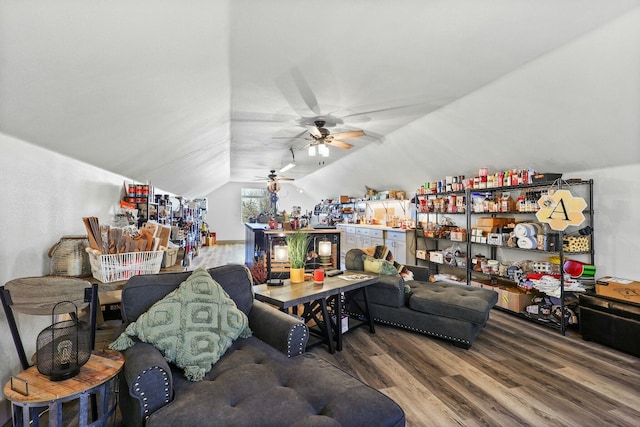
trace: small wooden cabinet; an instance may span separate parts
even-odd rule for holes
[[[385,244],[391,251],[394,257],[394,260],[401,264],[410,265],[415,265],[416,262],[415,257],[415,235],[412,230],[406,231],[390,231],[386,231]]]

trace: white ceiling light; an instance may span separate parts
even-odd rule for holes
[[[308,155],[311,156],[316,156],[316,146],[314,145],[310,145],[308,149]]]
[[[293,149],[294,148],[290,147],[290,151],[292,155],[292,161],[290,162],[286,165],[279,169],[280,172],[285,172],[291,169],[296,166],[295,162],[295,158],[294,154]]]
[[[321,156],[326,157],[330,156],[329,155],[329,149],[327,145],[323,143],[324,144],[322,144],[318,146],[318,152]]]
[[[296,166],[294,162],[291,162],[281,168],[279,171],[281,172],[285,172],[291,169]]]

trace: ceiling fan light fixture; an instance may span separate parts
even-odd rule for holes
[[[316,156],[316,146],[314,145],[310,145],[308,149],[308,155],[311,156]]]
[[[318,153],[323,157],[329,157],[329,148],[326,144],[322,144],[318,146]]]

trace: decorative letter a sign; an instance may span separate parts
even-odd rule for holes
[[[580,225],[585,219],[583,212],[587,205],[584,199],[580,197],[575,197],[567,190],[559,190],[550,195],[544,195],[537,201],[540,209],[536,214],[537,219],[541,222],[549,224],[552,230],[563,231],[570,225]]]

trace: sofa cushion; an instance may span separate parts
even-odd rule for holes
[[[169,273],[137,275],[130,278],[125,285],[122,292],[121,314],[125,323],[133,322],[156,302],[175,289],[190,276],[191,271]],[[238,308],[248,315],[254,302],[253,285],[250,273],[246,266],[239,264],[229,264],[208,269],[209,274],[217,281],[235,302]]]
[[[453,284],[442,282],[420,282],[416,281],[411,284],[412,293],[409,298],[409,306],[412,310],[467,321],[478,324],[484,325],[488,319],[490,309],[496,304],[498,295],[495,291],[470,286]]]
[[[386,276],[382,275],[378,277],[378,282],[371,285],[367,286],[367,293],[370,304],[378,304],[393,307],[401,307],[405,304],[404,285],[402,278],[395,276]],[[363,301],[362,293],[355,291],[355,300],[364,302]]]
[[[360,271],[364,271],[364,262],[362,256],[366,254],[360,249],[355,248],[348,251],[345,255],[345,266],[347,270]]]
[[[174,372],[175,400],[151,415],[146,423],[146,427],[175,426],[181,422],[190,426],[369,426],[374,424],[380,426],[405,426],[403,410],[385,395],[314,354],[308,353],[290,358],[254,337],[236,340],[229,350],[205,377],[203,381],[196,384],[188,382],[179,372]]]
[[[129,324],[124,332],[109,347],[113,349],[122,351],[134,344],[130,337],[137,337],[142,341],[152,344],[161,351],[166,359],[184,369],[186,377],[192,381],[200,381],[237,337],[249,337],[251,333],[248,324],[248,319],[224,290],[204,268],[198,268],[176,289],[154,304],[134,322]]]

